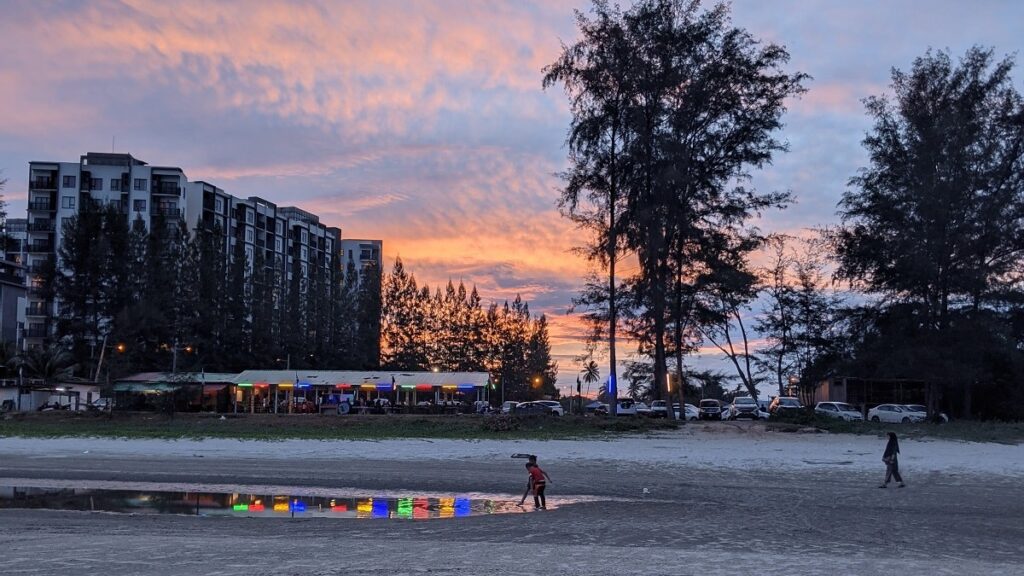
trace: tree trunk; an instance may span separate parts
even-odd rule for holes
[[[681,248],[677,250],[676,262],[675,305],[675,317],[676,327],[674,337],[677,383],[677,394],[680,406],[679,419],[686,422],[685,407],[685,383],[683,343],[683,328],[684,324],[682,310],[683,262]],[[675,417],[675,413],[671,405],[671,400],[666,398],[669,414]]]
[[[617,200],[616,159],[617,122],[613,122],[611,136],[609,198],[609,220],[608,243],[607,251],[609,260],[609,364],[610,364],[607,389],[611,399],[609,403],[609,416],[614,418],[617,414],[617,374],[616,337],[617,317],[615,271],[617,248],[616,205]]]

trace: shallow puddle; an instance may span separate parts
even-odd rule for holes
[[[274,494],[247,494],[224,492],[193,492],[122,490],[114,489],[11,486],[0,486],[0,509],[42,509],[144,514],[294,518],[323,517],[333,518],[425,520],[524,512],[533,508],[517,506],[518,501],[462,497],[356,497],[351,495],[325,496]]]

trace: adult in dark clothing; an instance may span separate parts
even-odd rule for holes
[[[898,483],[899,488],[906,487],[899,472],[898,455],[900,451],[897,437],[894,432],[889,432],[887,445],[883,454],[883,462],[887,465],[885,481],[879,488],[886,488],[891,479],[895,479]]]

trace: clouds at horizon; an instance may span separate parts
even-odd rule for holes
[[[541,90],[541,70],[575,34],[573,8],[587,9],[586,1],[468,2],[318,2],[312,1],[224,2],[136,0],[56,3],[7,2],[0,28],[0,167],[9,180],[6,195],[13,216],[24,210],[28,160],[74,160],[87,151],[107,151],[115,135],[118,149],[155,164],[181,166],[192,180],[209,180],[236,196],[260,196],[279,204],[295,204],[342,228],[344,237],[383,238],[388,262],[400,255],[420,281],[437,287],[451,279],[477,285],[485,300],[503,300],[521,293],[534,311],[550,314],[555,352],[565,361],[581,349],[581,327],[564,313],[586,272],[586,264],[569,251],[585,240],[557,213],[558,172],[566,167],[563,143],[570,116],[561,90]],[[765,40],[785,44],[793,57],[789,68],[813,75],[807,95],[791,103],[783,135],[791,149],[753,179],[758,188],[792,190],[798,202],[784,212],[766,215],[761,224],[770,230],[796,230],[831,222],[846,181],[866,160],[859,144],[868,125],[860,99],[886,91],[891,66],[905,68],[928,48],[949,48],[955,57],[975,43],[994,47],[998,56],[1020,51],[1024,6],[1009,1],[972,4],[949,1],[839,3],[824,1],[733,2],[733,22]],[[568,362],[562,368],[564,383],[574,379]]]

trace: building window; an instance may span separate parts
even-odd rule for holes
[[[253,230],[249,228],[247,228],[245,232],[246,240],[247,242],[252,243],[254,237]]]
[[[275,241],[275,251],[279,253],[283,251],[283,243],[281,238],[276,238]]]
[[[306,261],[308,257],[308,253],[307,248],[306,246],[302,246],[300,250],[300,256],[301,260]]]
[[[246,223],[250,225],[254,223],[254,212],[251,210],[246,210]]]
[[[133,211],[138,212],[146,212],[146,200],[142,199],[137,199],[133,201]]]
[[[111,179],[110,182],[110,190],[113,191],[120,191],[120,179]]]
[[[76,176],[63,176],[63,188],[76,188]]]
[[[63,196],[61,202],[61,209],[74,209],[76,204],[76,198],[72,196]]]
[[[96,191],[103,191],[103,178],[92,178],[90,185],[91,190]]]
[[[283,235],[283,222],[279,220],[277,221],[276,222],[276,234],[280,236],[281,235]]]
[[[147,180],[145,179],[136,178],[134,181],[134,190],[139,191],[146,191],[146,186]]]
[[[326,242],[326,249],[327,251],[331,251],[332,246],[332,242],[329,238]]]
[[[224,230],[224,219],[220,216],[216,216],[215,219],[215,225],[222,230]]]
[[[218,197],[216,198],[215,199],[215,210],[218,214],[223,212],[223,199],[219,197]]]
[[[66,229],[72,219],[69,217],[64,217],[62,218],[61,219],[61,229],[62,231]]]

